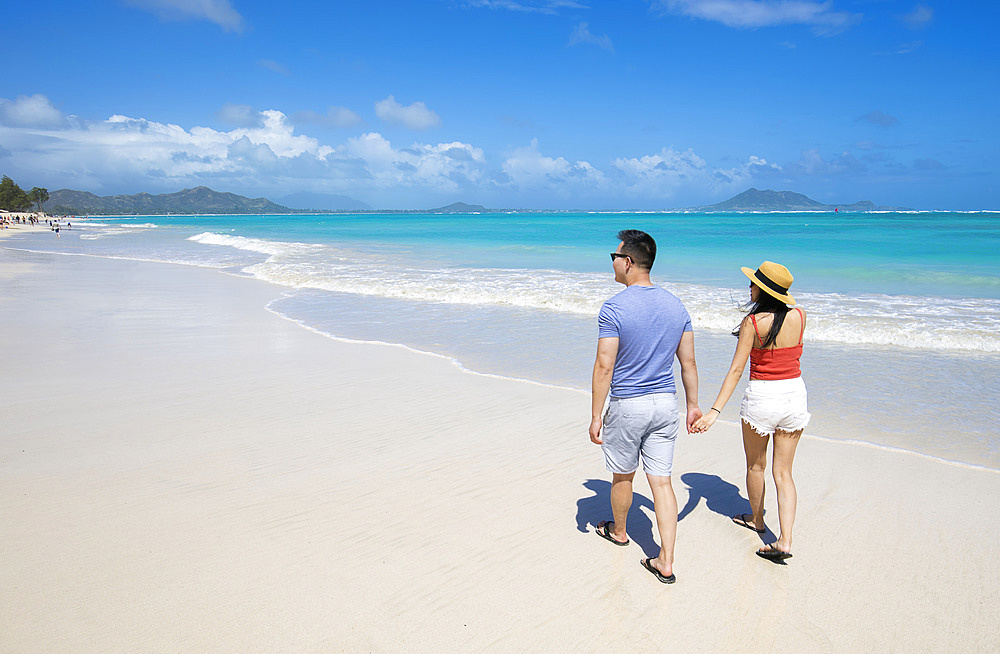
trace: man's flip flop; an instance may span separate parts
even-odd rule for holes
[[[738,525],[742,526],[758,533],[766,533],[766,528],[758,530],[753,523],[747,520],[746,517],[748,515],[752,518],[751,514],[740,514],[731,518],[732,522]]]
[[[618,546],[626,546],[630,544],[629,540],[622,542],[615,539],[610,533],[609,526],[615,523],[612,521],[606,521],[598,524],[594,531],[603,538]]]
[[[792,553],[782,551],[776,548],[773,543],[757,550],[756,555],[774,562],[783,562],[784,560],[792,557]]]
[[[668,576],[663,575],[662,573],[651,564],[652,558],[646,558],[641,562],[644,568],[645,568],[654,575],[661,582],[667,584],[673,584],[676,580],[676,576],[672,574]]]

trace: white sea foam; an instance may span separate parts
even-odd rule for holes
[[[121,225],[109,225],[98,223],[89,223],[85,225],[86,231],[80,235],[80,239],[85,240],[95,240],[111,236],[125,235],[144,231],[157,228],[158,226],[152,223]]]
[[[596,316],[603,301],[621,289],[607,274],[523,269],[425,267],[386,257],[334,249],[322,245],[273,241],[205,232],[189,239],[202,244],[227,246],[269,255],[265,261],[243,268],[245,274],[283,286],[406,300],[474,305],[500,305]],[[931,298],[874,294],[796,293],[799,303],[809,314],[809,339],[829,342],[937,350],[961,350],[979,352],[1000,352],[1000,300]],[[743,316],[738,305],[746,300],[746,289],[733,290],[710,286],[656,281],[683,300],[697,329],[732,330]]]
[[[1000,299],[955,299],[884,295],[880,294],[852,295],[833,293],[798,293],[798,304],[808,313],[809,339],[843,343],[926,349],[945,349],[1000,353]],[[690,288],[682,286],[671,290],[684,299],[695,325],[715,329],[733,329],[743,316],[736,300],[720,289],[703,288],[692,294]]]
[[[272,255],[293,255],[319,251],[325,249],[322,245],[282,242],[206,232],[188,238],[188,240],[208,245],[217,245],[228,246],[238,249]]]

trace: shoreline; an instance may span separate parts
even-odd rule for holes
[[[46,225],[9,224],[0,229],[0,238],[4,238],[17,235],[18,234],[44,232],[50,231],[52,230]]]
[[[373,346],[395,347],[419,355],[445,360],[463,374],[531,385],[580,394],[589,398],[590,392],[581,388],[508,375],[480,371],[469,368],[458,359],[452,356],[428,350],[423,350],[404,343],[378,340],[369,340],[346,337],[328,333],[311,326],[304,322],[288,316],[267,306],[267,310],[282,319],[290,322],[306,330],[340,343]],[[805,440],[813,439],[850,446],[867,447],[884,451],[913,456],[937,463],[972,470],[976,470],[1000,474],[1000,467],[948,458],[920,451],[853,438],[829,436],[810,430],[803,434]],[[720,419],[716,422],[736,429],[740,427],[739,421]],[[732,407],[728,407],[727,414],[731,413]]]
[[[681,435],[673,483],[681,511],[677,547],[677,585],[664,589],[638,563],[656,549],[645,481],[638,481],[629,530],[634,546],[614,549],[588,531],[610,511],[600,451],[586,438],[587,394],[464,373],[449,362],[389,346],[340,342],[311,332],[262,308],[281,292],[259,281],[187,266],[17,252],[0,248],[0,264],[14,283],[0,287],[0,326],[15,337],[0,340],[6,370],[0,388],[8,407],[0,447],[1,521],[14,527],[1,542],[0,640],[6,649],[23,650],[307,650],[413,651],[433,648],[500,651],[577,647],[590,652],[615,639],[642,651],[659,651],[666,644],[697,649],[745,648],[748,638],[762,649],[987,649],[1000,638],[993,611],[1000,599],[994,564],[1000,549],[991,537],[1000,526],[992,501],[1000,492],[998,475],[809,438],[795,460],[800,502],[793,559],[778,567],[752,554],[760,540],[727,520],[745,507],[740,436],[735,426],[721,424],[705,435]],[[773,497],[766,498],[768,526],[776,527]],[[948,542],[966,545],[958,558]]]
[[[504,215],[537,214],[640,215],[660,214],[672,215],[708,214],[713,215],[833,215],[928,214],[1000,214],[1000,209],[975,209],[965,210],[943,209],[908,209],[904,208],[861,210],[759,209],[715,210],[708,211],[697,208],[682,209],[655,209],[649,210],[627,209],[613,210],[567,209],[552,210],[542,209],[487,209],[483,211],[448,211],[380,209],[364,210],[300,210],[289,213],[204,213],[124,214],[65,214],[60,216],[74,216],[77,220],[103,219],[162,218],[179,217],[254,216],[393,215],[485,215],[489,214]]]
[[[1000,460],[994,444],[996,428],[1000,428],[1000,415],[993,406],[985,408],[977,425],[965,429],[961,438],[937,438],[939,424],[949,434],[951,418],[940,407],[961,402],[966,392],[983,392],[967,379],[990,379],[1000,373],[1000,355],[965,350],[920,352],[898,351],[888,346],[859,345],[845,351],[827,342],[813,341],[807,351],[810,404],[815,418],[808,431],[822,438],[908,453],[954,465],[991,470],[1000,469]],[[499,366],[475,352],[454,348],[443,334],[438,336],[438,349],[392,330],[375,334],[361,324],[351,326],[314,324],[282,306],[298,291],[224,266],[152,260],[85,252],[53,252],[60,257],[160,263],[220,271],[241,279],[252,279],[273,289],[276,296],[265,305],[268,310],[298,326],[346,342],[385,343],[443,358],[460,370],[489,377],[524,381],[586,394],[588,389],[568,383],[564,374],[544,376],[542,369],[517,368],[518,359]],[[728,365],[732,347],[728,335],[702,327],[698,347],[703,392],[713,393],[716,378]],[[893,388],[908,388],[911,396],[919,389],[939,396],[936,403],[892,402]],[[583,333],[567,332],[564,336],[585,344],[587,361],[573,363],[573,369],[591,366],[589,320]],[[738,427],[738,402],[731,402],[722,417]],[[393,305],[391,299],[373,308],[375,312],[390,310]],[[920,386],[899,385],[906,378],[923,379]],[[11,248],[19,252],[43,254],[45,249]],[[857,381],[853,377],[853,370],[866,370],[868,376]],[[874,380],[884,376],[889,386],[875,384]],[[357,312],[356,300],[352,300],[351,311]],[[546,336],[529,334],[528,339]],[[407,328],[404,320],[398,328]],[[871,367],[878,360],[880,368]]]

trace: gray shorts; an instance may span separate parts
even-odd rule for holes
[[[612,398],[604,418],[604,432],[602,450],[604,454],[607,470],[613,473],[626,474],[637,471],[641,457],[643,468],[648,475],[671,477],[675,441],[679,432],[680,418],[678,412],[676,393],[654,393],[631,398]]]

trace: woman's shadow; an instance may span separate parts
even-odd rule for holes
[[[713,512],[728,518],[739,515],[751,513],[750,502],[740,495],[739,488],[715,475],[692,472],[681,475],[681,481],[688,486],[688,501],[678,514],[679,521],[692,512],[704,498],[707,509]],[[769,527],[765,534],[770,532]]]
[[[727,518],[750,511],[749,501],[741,496],[739,488],[715,475],[693,472],[683,474],[680,479],[687,486],[688,500],[678,514],[678,522],[694,511],[703,498],[709,510]],[[599,522],[611,519],[610,496],[611,483],[605,480],[589,479],[582,485],[594,494],[578,500],[576,518],[578,532],[587,533],[588,525],[595,527]],[[628,516],[627,530],[630,538],[638,544],[647,556],[658,556],[659,546],[654,539],[654,523],[641,508],[647,508],[653,514],[653,501],[636,491]]]

